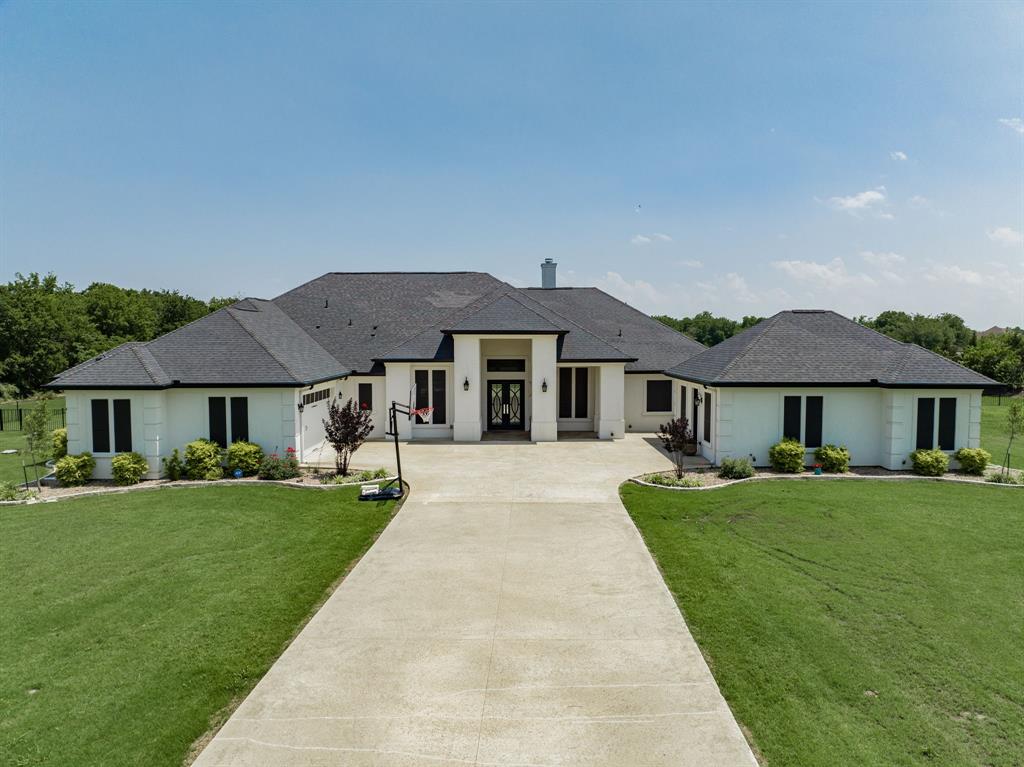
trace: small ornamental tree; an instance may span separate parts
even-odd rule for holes
[[[27,447],[32,459],[37,487],[39,487],[38,461],[47,457],[50,450],[51,442],[49,433],[47,429],[48,411],[48,402],[51,397],[43,396],[38,398],[30,411],[24,416],[23,425]]]
[[[328,417],[323,420],[327,442],[334,448],[336,455],[336,470],[339,475],[347,476],[352,455],[364,442],[373,428],[370,410],[359,408],[350,397],[344,406],[339,405],[335,399],[330,402],[328,408]]]
[[[693,440],[693,435],[689,428],[687,418],[679,417],[659,426],[658,436],[664,448],[673,460],[676,479],[682,479],[684,472],[685,455],[684,450]]]
[[[1018,399],[1014,399],[1010,404],[1007,412],[1006,431],[1008,438],[1002,474],[1009,475],[1009,467],[1011,455],[1011,448],[1015,437],[1024,435],[1024,400]]]

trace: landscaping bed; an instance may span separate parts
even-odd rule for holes
[[[666,493],[627,482],[621,489],[622,499],[662,572],[727,701],[768,765],[987,765],[1007,767],[1024,763],[1024,681],[1022,577],[1024,570],[1024,509],[1019,494],[988,486],[918,481],[886,482],[866,479],[846,482],[759,482],[739,484],[708,493]]]

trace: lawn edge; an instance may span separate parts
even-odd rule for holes
[[[285,640],[264,671],[249,689],[234,698],[230,702],[210,716],[208,729],[191,743],[181,763],[182,767],[190,767],[246,698],[247,698],[325,604],[388,528],[402,508],[411,491],[408,483],[403,483],[404,493],[395,504],[388,520],[357,556],[351,560],[342,573],[326,587],[323,593],[297,625],[289,637]],[[220,484],[232,484],[242,486],[237,481],[223,480],[214,482],[181,484],[177,487],[199,487]],[[278,481],[265,481],[258,484],[251,484],[257,487],[273,484],[301,488],[305,486]],[[352,484],[326,487],[309,486],[309,489],[327,489],[352,487]],[[158,487],[169,487],[165,484]]]
[[[945,482],[977,486],[996,487],[1022,490],[1024,485],[1009,485],[981,480],[966,479],[958,477],[930,477],[911,475],[888,476],[880,475],[829,474],[821,475],[804,475],[782,476],[778,475],[749,477],[726,481],[718,484],[694,487],[682,487],[656,484],[642,480],[640,475],[627,479],[623,484],[629,483],[663,490],[689,492],[713,491],[743,483],[762,481],[826,481],[830,480],[845,481],[863,480]]]

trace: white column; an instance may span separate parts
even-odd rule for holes
[[[412,376],[410,363],[386,363],[385,387],[386,393],[384,410],[386,414],[393,401],[403,405],[409,405]],[[399,439],[411,439],[411,422],[406,416],[398,416],[397,421]]]
[[[162,473],[162,459],[164,455],[161,444],[165,429],[165,401],[166,397],[163,391],[143,393],[143,429],[144,455],[149,465],[147,477],[152,479],[159,478]]]
[[[67,451],[69,455],[76,455],[91,448],[87,447],[84,424],[82,420],[82,395],[74,391],[64,391],[66,411],[66,425],[68,440]]]
[[[597,426],[598,435],[599,439],[618,439],[623,437],[625,429],[624,410],[624,390],[625,386],[624,365],[620,364],[603,364],[599,366],[599,418]]]
[[[557,377],[557,335],[545,335],[532,337],[531,364],[531,440],[536,441],[557,441],[556,405]],[[547,385],[547,392],[543,391],[545,381]]]
[[[966,445],[970,448],[980,448],[981,428],[982,398],[982,390],[974,390],[968,393],[967,400],[969,404],[969,413],[967,439]]]
[[[455,441],[479,441],[482,435],[481,418],[481,391],[480,340],[479,336],[455,334],[453,338],[454,344],[454,358],[452,386],[454,403],[453,414],[453,437]],[[469,382],[468,391],[464,387],[467,378]]]

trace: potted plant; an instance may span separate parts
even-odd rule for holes
[[[823,471],[822,464],[816,462],[813,466],[814,471],[814,475],[822,475]]]
[[[698,453],[698,442],[692,435],[683,445],[683,449],[682,451],[685,456],[696,456]]]

